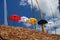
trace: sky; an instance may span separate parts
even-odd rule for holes
[[[53,35],[55,33],[55,29],[56,29],[56,33],[60,35],[60,31],[59,33],[60,30],[60,26],[59,28],[60,24],[60,16],[59,18],[60,14],[58,8],[59,4],[58,6],[58,0],[38,0],[40,7],[42,11],[43,19],[47,20],[48,22],[49,23],[45,25],[45,31],[47,31],[48,30],[50,34],[52,31]],[[9,16],[13,14],[16,14],[20,16],[25,16],[29,18],[34,17],[32,16],[32,12],[31,8],[32,10],[31,6],[32,8],[31,0],[10,0],[6,0],[7,6],[7,15],[8,17],[7,16],[8,24],[8,25],[13,26],[13,25],[16,26],[20,26],[24,27],[33,28],[33,24],[26,23],[20,22],[20,23],[17,21],[13,21],[8,18]],[[34,9],[33,7],[34,13],[35,14],[33,14],[37,20],[37,23],[40,19],[40,15],[39,10],[37,4],[35,0],[32,0],[33,1],[33,5]],[[4,24],[4,0],[0,0],[0,16],[1,20],[0,18],[0,24]],[[41,30],[41,26],[36,23],[37,30]]]

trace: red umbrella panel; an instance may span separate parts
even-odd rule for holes
[[[9,15],[9,19],[15,21],[21,20],[21,17],[15,14],[14,14],[10,16]]]
[[[15,14],[14,14],[10,16],[9,15],[9,19],[15,21],[21,20],[21,17]]]

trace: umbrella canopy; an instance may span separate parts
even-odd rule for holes
[[[37,18],[29,18],[28,22],[31,23],[35,24],[37,20],[35,19]]]
[[[43,20],[38,21],[39,26],[40,25],[48,23],[47,21],[42,19]]]
[[[21,17],[15,14],[14,14],[10,16],[9,15],[9,19],[15,21],[21,20]]]
[[[22,15],[21,20],[17,21],[20,22],[25,22],[29,19],[27,17],[23,16]]]

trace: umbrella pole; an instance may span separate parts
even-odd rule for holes
[[[15,26],[15,21],[13,21],[13,26]]]
[[[38,6],[38,8],[40,12],[40,19],[42,19],[42,13],[40,9],[40,7],[37,0],[36,1],[36,2]],[[42,26],[42,32],[44,32],[44,24],[40,25]]]
[[[14,25],[14,20],[13,22],[13,27]]]
[[[44,24],[40,25],[42,26],[42,32],[44,32]]]
[[[33,1],[31,0],[32,8],[32,15],[35,19],[34,13],[33,15],[34,12],[33,7]],[[35,30],[36,28],[36,23],[33,24],[34,28]]]
[[[56,33],[56,28],[55,30],[55,35]]]
[[[15,20],[14,22],[15,26],[16,26]]]
[[[36,24],[34,24],[34,29],[36,29]]]
[[[15,20],[14,22],[14,23],[16,27]]]
[[[48,34],[48,29],[47,32]]]

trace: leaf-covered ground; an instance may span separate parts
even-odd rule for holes
[[[0,25],[0,40],[60,40],[60,36],[58,35],[45,33],[37,31],[33,29],[26,28],[20,27],[16,27],[10,26]]]

